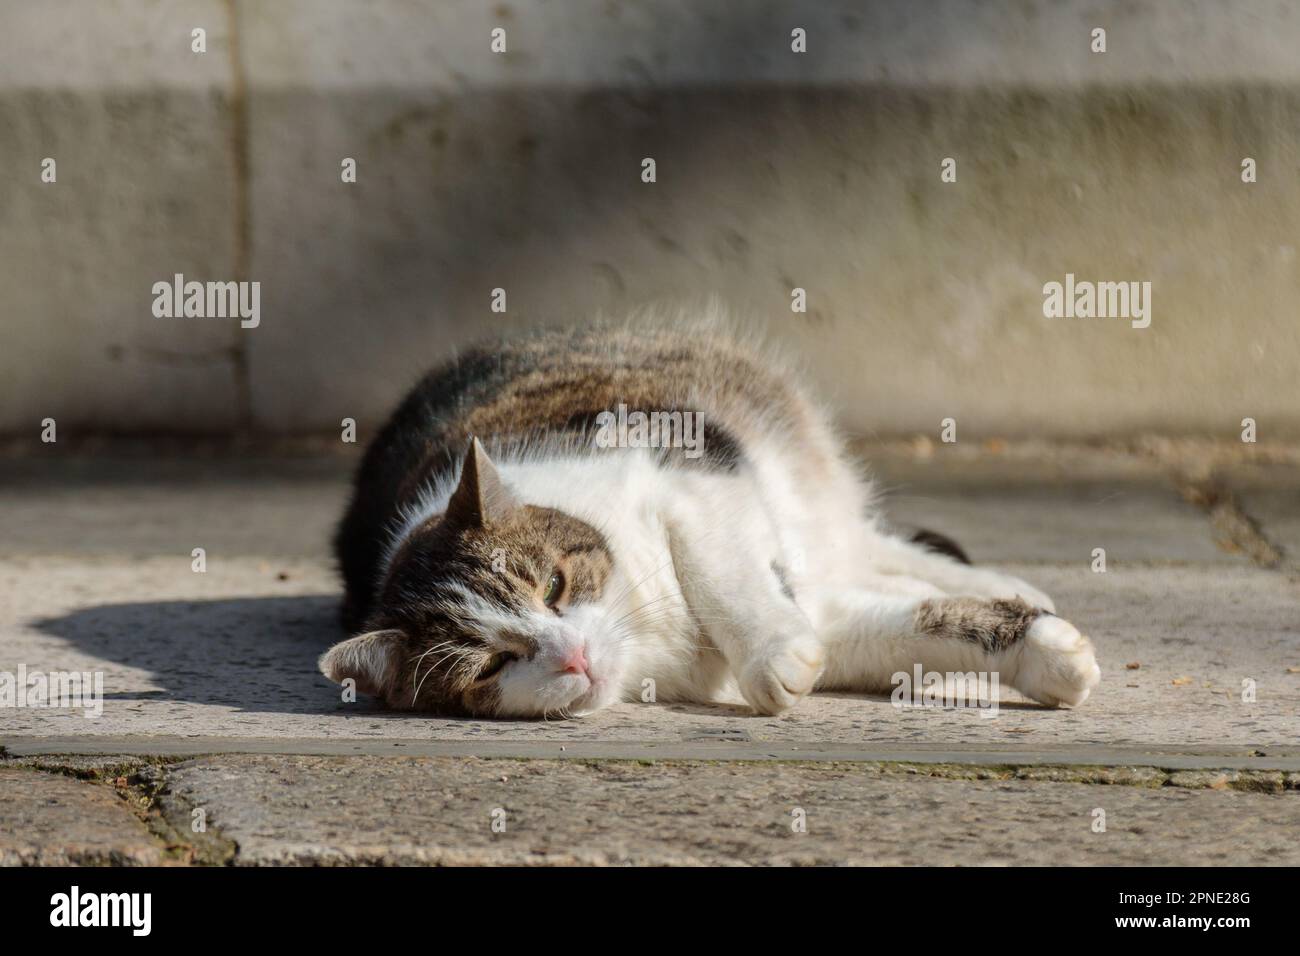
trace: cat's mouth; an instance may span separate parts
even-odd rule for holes
[[[609,683],[599,676],[590,673],[581,679],[585,680],[587,685],[586,689],[573,699],[565,709],[571,716],[578,717],[586,716],[602,708],[605,704],[604,693]]]

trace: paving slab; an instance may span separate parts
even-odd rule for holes
[[[918,457],[874,455],[869,462],[878,487],[883,491],[887,515],[899,524],[937,530],[957,540],[976,563],[1043,561],[1089,568],[1097,548],[1105,549],[1107,562],[1137,562],[1157,564],[1243,565],[1244,556],[1220,547],[1201,510],[1186,501],[1164,472],[1150,463],[1118,468],[1111,462],[1089,469],[1075,457],[1063,463],[970,458],[936,442],[922,446],[933,451]]]
[[[105,692],[104,712],[96,719],[79,710],[9,709],[0,713],[2,738],[72,735],[185,735],[272,738],[667,741],[733,735],[756,741],[840,743],[863,747],[886,741],[980,747],[1008,743],[1040,749],[1071,744],[1173,748],[1198,745],[1274,747],[1300,743],[1300,641],[1295,612],[1300,583],[1282,575],[1251,569],[1173,569],[1115,566],[1102,575],[1080,568],[1013,566],[1009,569],[1036,581],[1056,596],[1060,609],[1094,637],[1100,650],[1104,681],[1079,710],[1048,710],[1008,694],[994,718],[973,710],[896,709],[887,698],[841,693],[817,695],[781,718],[755,717],[738,702],[710,706],[622,704],[581,720],[543,722],[446,719],[382,712],[370,700],[343,704],[335,687],[315,672],[315,658],[338,635],[332,572],[319,562],[212,559],[205,574],[192,573],[188,554],[122,563],[111,559],[17,558],[0,563],[0,669],[103,671]],[[1254,681],[1254,699],[1243,698],[1243,681]]]
[[[1008,693],[992,718],[972,711],[897,709],[884,697],[838,693],[813,696],[782,718],[755,717],[737,701],[708,706],[624,704],[582,720],[541,722],[455,720],[384,712],[367,699],[347,705],[314,668],[319,652],[338,637],[338,582],[328,559],[328,537],[343,501],[355,449],[322,458],[0,459],[0,671],[92,671],[104,676],[103,711],[0,708],[0,863],[486,864],[806,864],[1295,864],[1300,802],[1300,576],[1291,565],[1268,571],[1217,545],[1204,514],[1183,500],[1159,461],[1084,456],[1021,459],[934,447],[874,457],[892,519],[953,534],[982,562],[995,563],[1044,587],[1099,646],[1103,684],[1080,710],[1047,710]],[[184,843],[193,809],[203,807],[211,828],[204,844],[175,857],[109,786],[86,781],[121,766],[131,795]],[[1240,505],[1263,515],[1264,531],[1289,531],[1285,473],[1231,475]],[[1093,572],[1091,548],[1107,548],[1106,571]],[[192,570],[195,547],[206,549],[206,571]],[[795,809],[805,812],[806,832],[792,830]]]
[[[69,777],[32,770],[0,767],[0,866],[160,865],[167,862],[163,848],[123,801],[108,788]]]
[[[0,559],[0,670],[102,672],[105,709],[97,719],[76,710],[0,709],[0,739],[15,752],[34,752],[42,739],[63,753],[78,739],[100,754],[133,737],[152,738],[170,753],[185,739],[239,749],[241,741],[276,741],[292,752],[314,742],[360,742],[368,750],[392,741],[531,746],[598,745],[633,755],[643,745],[718,743],[741,757],[773,746],[831,757],[925,750],[997,754],[1008,749],[1045,758],[1075,754],[1130,760],[1133,752],[1204,753],[1211,768],[1223,757],[1287,756],[1300,740],[1300,575],[1260,569],[1209,544],[1207,522],[1174,496],[1168,481],[1151,465],[1061,468],[1007,461],[946,467],[881,457],[884,485],[903,483],[925,507],[887,509],[962,538],[977,558],[1018,555],[1018,563],[996,562],[1043,587],[1098,646],[1104,677],[1098,692],[1079,710],[1047,710],[1008,693],[995,718],[971,711],[901,710],[883,698],[841,693],[816,695],[782,718],[755,717],[737,701],[710,706],[623,704],[583,720],[543,722],[453,720],[387,713],[367,699],[347,704],[314,667],[318,654],[341,635],[335,619],[339,585],[327,559],[327,539],[346,490],[348,457],[309,460],[11,461],[0,464],[0,522],[11,545]],[[1091,570],[1092,545],[1108,547],[1105,573]],[[1148,508],[1160,518],[1157,534],[1146,534],[1140,521]],[[206,572],[192,571],[194,547],[206,548]],[[1124,489],[1120,498],[1105,498],[1105,485]]]
[[[298,556],[326,560],[333,527],[344,507],[353,457],[277,458],[150,457],[146,459],[70,457],[47,445],[29,459],[0,458],[0,513],[6,554],[110,556],[122,560],[166,554],[184,556],[187,567],[192,548],[204,547],[215,565],[221,556]]]
[[[201,806],[209,825],[239,846],[237,861],[244,864],[808,865],[833,864],[1022,865],[1296,865],[1300,855],[1293,833],[1300,820],[1300,793],[1258,794],[1206,789],[1034,782],[1020,779],[948,780],[835,764],[591,763],[462,759],[242,756],[194,760],[170,767],[168,801],[181,815]]]

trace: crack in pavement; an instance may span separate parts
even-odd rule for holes
[[[215,866],[284,862],[274,853],[291,851],[292,862],[309,864],[390,862],[408,850],[409,834],[399,828],[376,843],[375,825],[388,811],[370,804],[367,794],[338,789],[334,781],[354,764],[389,781],[415,780],[429,759],[412,755],[333,757],[323,778],[311,775],[320,758],[277,755],[254,757],[216,754],[195,757],[40,755],[0,760],[0,768],[70,777],[89,787],[105,787],[121,799],[153,839],[166,865]],[[1219,769],[1171,771],[1154,766],[1038,766],[842,761],[767,763],[699,760],[579,758],[501,761],[505,774],[471,756],[463,761],[469,775],[438,798],[465,801],[467,782],[477,796],[487,780],[514,783],[513,800],[526,803],[553,790],[561,766],[595,772],[604,784],[605,799],[633,799],[645,790],[646,772],[683,781],[722,770],[733,789],[776,775],[794,791],[805,793],[809,772],[852,781],[849,792],[893,793],[932,780],[935,788],[978,786],[994,783],[1028,784],[1033,791],[1067,808],[1080,799],[1070,787],[1091,785],[1124,791],[1149,791],[1154,802],[1158,791],[1218,791],[1233,803],[1220,805],[1224,813],[1238,800],[1281,799],[1290,803],[1300,798],[1300,772]],[[474,847],[463,829],[452,828],[421,849],[441,862],[480,864],[495,860],[486,847]],[[230,781],[246,773],[249,758],[275,783],[274,792],[229,790]],[[242,853],[240,843],[207,818],[209,811],[223,817],[236,833],[252,834],[251,856]],[[550,845],[529,848],[528,862],[556,862]],[[662,822],[651,815],[639,835],[657,834]],[[303,793],[280,792],[279,785],[302,782]],[[933,799],[952,801],[948,790],[934,790]],[[205,822],[197,831],[191,824],[197,817]]]
[[[165,759],[231,754],[256,754],[296,756],[476,757],[494,759],[593,760],[902,764],[989,767],[1153,767],[1170,774],[1182,771],[1227,771],[1300,773],[1300,748],[1263,748],[1247,744],[1212,748],[1078,745],[1038,749],[993,746],[965,747],[951,744],[814,742],[810,741],[643,741],[464,739],[406,739],[238,738],[105,735],[101,737],[37,737],[7,738],[0,756],[46,758],[71,755],[127,755]]]
[[[184,757],[114,755],[103,757],[34,758],[10,761],[0,752],[0,766],[15,766],[36,772],[67,776],[91,786],[105,787],[113,792],[143,825],[170,862],[188,865],[230,865],[238,854],[238,844],[223,835],[219,828],[205,822],[202,830],[196,831],[192,825],[194,807],[170,792],[167,774],[169,765],[181,762]]]
[[[1213,475],[1197,478],[1175,472],[1173,479],[1178,491],[1187,502],[1204,510],[1216,535],[1216,544],[1225,552],[1243,554],[1257,567],[1272,570],[1282,567],[1285,551],[1267,537],[1260,522],[1242,508],[1232,490],[1222,478]]]

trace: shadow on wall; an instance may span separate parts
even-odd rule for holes
[[[666,301],[700,303],[712,296],[800,350],[851,431],[931,435],[945,416],[961,420],[964,436],[1113,434],[1134,430],[1222,430],[1225,407],[1243,408],[1277,432],[1293,424],[1296,339],[1286,321],[1295,292],[1294,237],[1300,198],[1290,177],[1268,177],[1246,189],[1234,172],[1243,154],[1275,168],[1296,150],[1300,95],[1286,89],[942,90],[906,90],[878,84],[850,89],[488,90],[255,91],[249,97],[249,248],[232,255],[230,176],[196,164],[196,144],[176,131],[207,102],[180,93],[145,108],[115,93],[50,109],[42,149],[87,156],[57,192],[0,181],[0,207],[28,208],[41,228],[0,230],[0,281],[13,276],[0,430],[26,430],[49,414],[70,428],[225,433],[244,425],[264,432],[329,434],[354,417],[365,437],[427,365],[474,339]],[[222,280],[245,255],[262,294],[260,326],[245,330],[232,320],[154,318],[150,288],[161,279]],[[1085,280],[1151,280],[1156,302],[1152,327],[1135,331],[1126,320],[1046,320],[1042,287],[1071,273]],[[33,148],[7,129],[0,100],[0,150]],[[941,182],[938,160],[957,152],[959,180]],[[340,157],[357,160],[357,183],[340,182]],[[807,313],[791,312],[792,289],[807,291]],[[655,183],[641,181],[644,159],[657,161]],[[493,312],[494,289],[504,293],[507,312]],[[35,274],[60,275],[59,284],[26,281]]]
[[[337,687],[318,673],[316,660],[332,642],[342,637],[336,596],[264,597],[206,601],[163,601],[94,606],[37,622],[36,628],[64,639],[90,656],[149,672],[159,691],[106,693],[105,701],[170,700],[228,707],[256,713],[371,713],[367,698],[359,698],[359,704],[342,704]]]
[[[1274,391],[1254,387],[1282,369],[1274,356],[1239,347],[1246,340],[1289,350],[1276,323],[1294,283],[1287,251],[1300,193],[1280,182],[1229,192],[1225,155],[1277,141],[1263,126],[1294,119],[1300,99],[1286,92],[1238,89],[1230,98],[1182,90],[1018,91],[918,91],[869,86],[846,90],[815,89],[627,91],[508,90],[451,95],[392,90],[323,97],[277,90],[252,101],[254,227],[251,260],[263,283],[264,326],[248,334],[254,426],[268,431],[325,431],[346,415],[370,426],[430,362],[473,340],[660,302],[698,304],[714,296],[755,327],[795,344],[852,431],[931,432],[943,416],[956,415],[975,433],[1105,433],[1135,429],[1195,429],[1221,416],[1222,396],[1186,383],[1205,377],[1252,389],[1244,403],[1272,419],[1289,414]],[[1043,317],[1043,283],[1066,276],[1151,280],[1160,299],[1155,326],[1138,332],[1125,320],[1050,322]],[[1233,235],[1271,253],[1231,266],[1231,283],[1205,274],[1206,249]],[[955,150],[961,154],[961,185],[940,182],[937,159]],[[352,188],[337,185],[337,156],[354,155],[363,173]],[[795,288],[807,290],[807,313],[790,310]],[[640,178],[646,157],[657,162],[653,185]],[[491,309],[498,288],[507,311]]]

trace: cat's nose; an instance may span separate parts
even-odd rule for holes
[[[587,674],[589,666],[585,653],[585,648],[579,647],[572,650],[564,660],[561,668],[563,673],[583,674]]]

